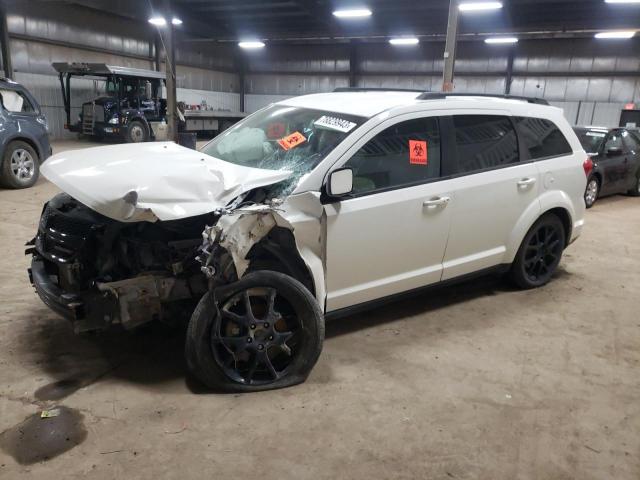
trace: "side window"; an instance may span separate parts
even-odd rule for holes
[[[363,146],[344,166],[353,168],[354,178],[354,193],[361,194],[408,185],[417,184],[440,177],[440,163],[441,155],[439,126],[437,118],[431,117],[402,122],[386,129],[377,135]]]
[[[521,139],[528,150],[530,158],[533,160],[568,155],[572,154],[572,148],[563,134],[557,126],[552,122],[545,119],[525,117],[516,117],[515,119]]]
[[[458,166],[458,173],[468,173],[503,166],[519,162],[518,140],[511,120],[507,116],[484,115],[458,115],[453,117],[457,150]]]
[[[614,133],[610,134],[605,145],[605,154],[611,150],[618,150],[624,153],[625,149],[623,142],[622,136],[619,131]]]
[[[19,113],[31,113],[35,112],[35,109],[27,97],[18,91],[6,89],[0,89],[0,99],[5,109],[10,112]]]
[[[636,152],[640,152],[640,143],[636,137],[635,137],[627,131],[623,131],[622,135],[624,143],[626,147],[626,150]]]

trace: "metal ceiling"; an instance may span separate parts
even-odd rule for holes
[[[255,38],[285,41],[303,41],[366,38],[372,39],[407,34],[439,39],[445,34],[449,0],[172,0],[172,7],[185,23],[180,27],[184,36],[220,41],[236,41],[243,38]],[[608,4],[603,0],[503,0],[504,8],[498,11],[461,15],[460,34],[464,36],[514,32],[538,37],[588,33],[608,29],[634,29],[640,27],[640,5],[624,5]],[[154,9],[161,12],[167,0],[39,0],[45,2],[72,3],[145,21]],[[332,14],[333,9],[366,6],[374,13],[371,17],[363,19],[336,19]]]

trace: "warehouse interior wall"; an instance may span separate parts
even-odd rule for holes
[[[587,38],[558,38],[543,40],[521,40],[516,47],[487,45],[479,41],[460,41],[456,63],[455,91],[500,94],[505,93],[508,79],[509,56],[513,55],[510,94],[544,98],[562,108],[571,124],[618,125],[621,111],[625,104],[640,101],[640,39],[624,42],[603,42]],[[8,7],[8,22],[15,79],[31,90],[49,119],[53,138],[60,138],[70,135],[63,128],[65,119],[59,83],[51,62],[97,62],[149,69],[153,68],[155,29],[145,22],[105,14],[83,7],[58,3],[31,11],[24,2],[11,2]],[[293,96],[328,91],[353,84],[360,87],[391,87],[439,91],[442,79],[444,43],[425,41],[414,47],[400,48],[379,42],[302,45],[269,44],[264,49],[245,52],[245,109],[252,113],[270,103]],[[239,53],[235,45],[203,42],[180,42],[176,51],[178,99],[189,104],[200,104],[203,100],[211,107],[231,110],[240,110],[240,77],[237,71]],[[77,79],[73,87],[73,115],[77,115],[81,103],[95,96],[103,87],[98,81]]]

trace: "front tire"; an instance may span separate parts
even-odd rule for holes
[[[193,314],[188,327],[185,349],[185,355],[189,369],[200,381],[213,390],[229,392],[248,392],[268,390],[286,387],[304,382],[315,364],[320,354],[324,337],[324,319],[322,311],[314,297],[300,282],[282,273],[270,271],[258,271],[247,274],[237,282],[220,287],[204,295]]]
[[[636,197],[640,196],[640,172],[639,172],[636,178],[636,180],[635,187],[628,191],[628,195]]]
[[[12,141],[6,147],[2,161],[2,167],[0,170],[0,184],[6,188],[17,189],[27,188],[33,186],[39,178],[39,158],[37,153],[33,147],[24,141]]]
[[[125,136],[127,143],[134,143],[147,142],[149,139],[149,133],[147,125],[143,122],[139,120],[133,120],[129,122],[129,124]]]
[[[543,216],[533,225],[526,235],[518,251],[510,272],[511,279],[522,289],[528,289],[540,287],[549,282],[559,265],[566,242],[566,234],[564,226],[559,217],[551,213]]]
[[[595,203],[598,197],[600,190],[600,183],[596,177],[592,177],[588,180],[584,196],[586,208],[588,209],[592,207]]]

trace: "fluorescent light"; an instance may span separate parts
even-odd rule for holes
[[[372,15],[371,10],[363,8],[363,9],[339,10],[333,11],[333,15],[339,18],[347,18],[368,17]]]
[[[518,42],[518,38],[512,37],[496,37],[494,38],[489,38],[485,39],[485,43],[490,44],[514,44]]]
[[[504,5],[500,2],[497,1],[493,2],[477,2],[461,3],[459,6],[459,10],[463,12],[472,11],[479,11],[496,10],[501,9]]]
[[[605,0],[605,3],[616,4],[640,4],[640,0]]]
[[[610,31],[608,32],[601,32],[596,34],[594,38],[603,39],[629,39],[635,36],[636,32],[634,31]]]
[[[414,37],[402,37],[400,38],[393,38],[389,40],[389,43],[393,45],[415,45],[419,43],[419,39]]]
[[[156,26],[165,26],[166,24],[167,23],[165,18],[163,17],[151,17],[153,18],[149,18],[148,22]]]
[[[260,41],[242,41],[238,43],[239,48],[250,49],[254,49],[261,48],[265,47],[265,43]]]
[[[182,20],[176,17],[173,17],[172,20],[172,24],[175,25],[180,25],[184,22]]]

